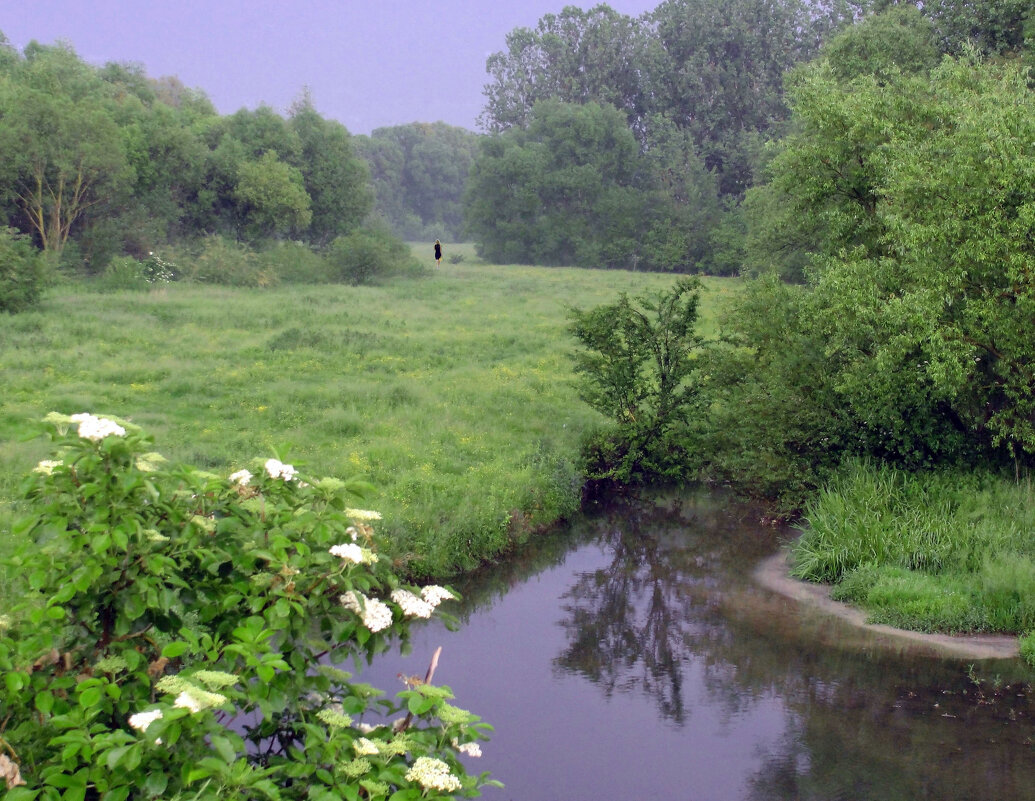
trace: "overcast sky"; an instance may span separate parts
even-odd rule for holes
[[[505,47],[505,34],[517,27],[533,27],[546,13],[559,13],[565,5],[594,6],[597,2],[567,3],[562,0],[159,0],[0,0],[0,30],[20,52],[33,39],[45,44],[66,40],[85,61],[99,66],[108,61],[141,63],[150,77],[177,76],[185,85],[205,91],[222,115],[265,103],[283,115],[304,87],[309,86],[315,106],[323,116],[341,121],[353,134],[368,134],[376,127],[439,121],[474,130],[483,105],[486,57]],[[656,7],[661,0],[610,0],[610,7],[633,18]]]

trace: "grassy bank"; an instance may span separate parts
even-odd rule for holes
[[[1016,482],[984,473],[954,472],[908,474],[859,462],[849,467],[815,499],[807,511],[803,535],[794,546],[794,574],[806,580],[835,583],[835,597],[863,607],[874,621],[920,631],[1024,633],[1035,629],[1035,491],[1030,482]]]
[[[130,419],[155,437],[156,449],[171,459],[227,474],[254,457],[274,455],[316,475],[363,476],[378,488],[364,503],[384,513],[383,527],[413,572],[442,577],[505,550],[513,539],[574,509],[581,489],[575,461],[580,436],[601,419],[578,399],[572,387],[565,305],[591,306],[613,299],[616,293],[670,285],[671,275],[484,265],[466,247],[462,264],[449,264],[421,279],[397,279],[376,287],[314,286],[244,289],[175,284],[150,292],[95,293],[87,286],[68,286],[52,291],[38,310],[0,318],[0,369],[5,377],[0,419],[0,548],[10,541],[18,482],[47,453],[45,440],[33,439],[34,423],[50,411],[108,414]],[[724,297],[737,290],[736,281],[706,280],[702,297],[706,329]]]

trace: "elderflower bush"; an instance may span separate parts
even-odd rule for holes
[[[95,798],[394,799],[477,796],[488,776],[468,774],[461,760],[477,755],[490,727],[474,715],[451,705],[449,688],[425,684],[388,697],[335,665],[360,664],[453,594],[447,588],[404,586],[378,551],[374,512],[350,507],[361,486],[332,478],[311,477],[277,459],[261,460],[226,477],[169,463],[152,450],[149,437],[128,422],[85,414],[48,416],[45,425],[57,448],[25,481],[33,511],[16,525],[28,546],[7,558],[12,575],[24,575],[28,589],[23,604],[5,612],[0,630],[0,794],[9,801]]]

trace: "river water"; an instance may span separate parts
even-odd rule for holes
[[[489,771],[506,789],[485,789],[487,801],[616,801],[630,799],[726,801],[951,799],[955,801],[1035,799],[1035,725],[1030,698],[1032,673],[1018,660],[979,662],[938,656],[918,645],[893,644],[760,587],[750,576],[755,565],[787,542],[793,531],[761,526],[757,512],[711,494],[619,504],[579,522],[459,587],[466,599],[450,610],[462,623],[454,632],[434,620],[412,631],[408,653],[383,653],[361,676],[378,687],[403,689],[397,675],[423,675],[435,648],[443,648],[434,683],[451,686],[458,704],[496,727],[482,758],[468,761],[471,772]]]

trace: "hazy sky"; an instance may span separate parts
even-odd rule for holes
[[[440,121],[477,131],[476,119],[482,109],[486,57],[505,48],[505,34],[517,27],[533,27],[546,13],[559,13],[566,4],[588,8],[598,4],[544,0],[77,0],[0,0],[0,29],[20,52],[32,38],[46,45],[66,40],[85,61],[99,66],[108,61],[140,63],[150,77],[177,76],[185,85],[203,90],[223,115],[264,103],[283,114],[305,86],[309,86],[316,108],[323,116],[341,121],[353,134],[369,134],[374,127]],[[633,18],[656,7],[661,0],[610,0],[610,7]]]

